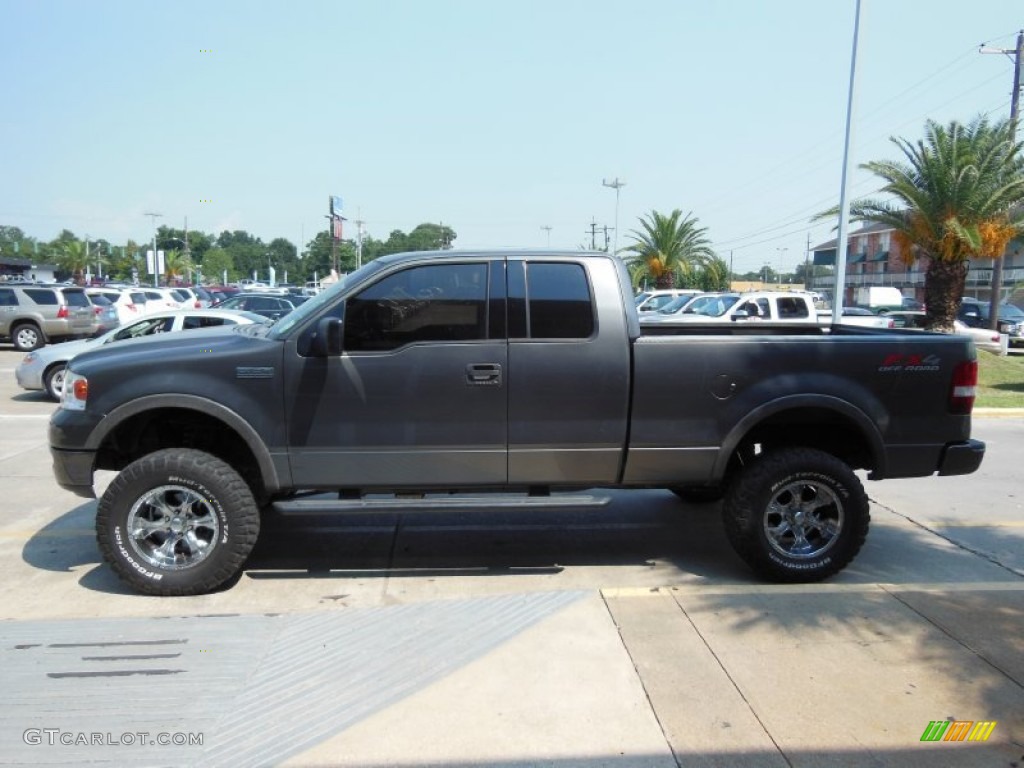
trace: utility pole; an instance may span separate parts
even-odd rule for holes
[[[808,291],[812,289],[810,258],[811,239],[810,232],[807,235],[807,243],[805,253],[805,287]]]
[[[356,225],[357,247],[357,269],[362,266],[362,248],[363,226],[366,222],[360,218],[354,221]],[[357,209],[357,216],[360,215],[359,209]]]
[[[592,221],[590,225],[591,245],[591,250],[596,252],[596,234],[598,226],[595,219],[592,216]]]
[[[616,195],[615,217],[614,224],[614,230],[615,234],[614,241],[614,252],[618,253],[617,243],[618,223],[619,199],[621,187],[625,186],[625,182],[620,181],[617,176],[613,181],[610,182],[604,179],[601,181],[603,186],[615,189]]]
[[[730,250],[729,274],[728,277],[728,290],[732,292],[733,276],[733,251]]]
[[[543,225],[539,228],[546,232],[547,240],[547,247],[550,248],[550,235],[552,228],[550,225]]]
[[[609,243],[609,237],[608,235],[609,231],[609,227],[606,225],[603,226],[604,242],[604,250],[607,254]]]
[[[1018,35],[1015,49],[996,49],[983,46],[979,49],[979,53],[1000,53],[1008,56],[1013,53],[1014,61],[1014,75],[1011,99],[1010,130],[1010,140],[1011,146],[1015,141],[1019,112],[1019,101],[1024,64],[1024,30],[1020,30]],[[993,262],[990,307],[990,330],[998,330],[998,311],[1001,298],[1002,287],[1003,262],[1005,254],[1000,254]]]

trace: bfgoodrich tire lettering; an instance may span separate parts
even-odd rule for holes
[[[723,509],[726,534],[735,551],[756,573],[769,580],[783,582],[808,582],[821,580],[838,572],[853,560],[866,538],[870,520],[868,499],[858,478],[844,462],[822,451],[805,448],[786,448],[763,456],[737,474],[726,496]]]
[[[156,595],[194,595],[212,591],[239,573],[258,537],[260,516],[251,489],[228,464],[205,452],[189,449],[169,449],[152,453],[130,464],[118,475],[101,498],[97,513],[97,539],[104,557],[121,579],[140,592]]]

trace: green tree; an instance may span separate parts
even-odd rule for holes
[[[950,332],[963,293],[968,263],[972,258],[1001,259],[1010,240],[1024,232],[1022,212],[1011,214],[1011,208],[1024,202],[1024,161],[1020,143],[1013,140],[1010,121],[991,122],[980,116],[966,126],[954,120],[945,126],[930,120],[925,125],[925,138],[914,143],[897,137],[890,138],[903,154],[904,161],[875,161],[861,165],[886,182],[879,191],[896,200],[864,199],[851,203],[851,219],[885,224],[894,228],[894,236],[908,265],[917,256],[926,257],[925,295],[928,328]]]
[[[645,219],[641,219],[641,230],[634,230],[630,235],[635,241],[621,250],[629,255],[624,256],[635,288],[646,280],[653,281],[655,288],[696,287],[701,267],[716,256],[711,248],[706,229],[698,226],[698,219],[689,214],[684,217],[681,211],[677,209],[667,216],[653,210]]]
[[[63,241],[57,260],[57,265],[65,274],[70,275],[75,282],[81,284],[84,278],[84,274],[89,264],[86,244],[81,240]]]
[[[301,268],[305,280],[312,280],[314,273],[320,280],[330,274],[332,266],[332,243],[331,236],[327,229],[319,232],[307,245],[307,252]],[[337,254],[340,274],[345,274],[354,270],[357,262],[356,247],[352,241],[342,240],[337,247]],[[364,262],[367,260],[364,240]]]
[[[708,292],[729,290],[731,278],[728,264],[721,257],[713,256],[704,260],[699,271],[697,281],[701,289]]]
[[[226,270],[228,282],[236,281],[239,277],[229,253],[221,248],[215,247],[206,251],[201,262],[201,271],[205,281],[211,284],[221,284]]]

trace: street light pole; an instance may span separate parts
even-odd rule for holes
[[[788,251],[788,247],[777,247],[779,271],[778,276],[778,282],[781,286],[781,281],[783,270],[783,265],[784,253]]]
[[[616,196],[614,233],[613,240],[613,253],[617,254],[618,250],[617,245],[617,240],[619,228],[618,218],[620,190],[627,183],[620,181],[617,176],[613,181],[610,182],[604,178],[602,181],[603,186],[615,189]]]
[[[162,213],[150,212],[146,212],[144,215],[151,217],[153,229],[152,248],[152,265],[154,276],[154,287],[159,287],[159,260],[156,245],[156,218],[162,217]]]

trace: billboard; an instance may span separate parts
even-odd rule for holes
[[[329,198],[331,216],[341,216],[343,207],[342,197],[331,195]]]

